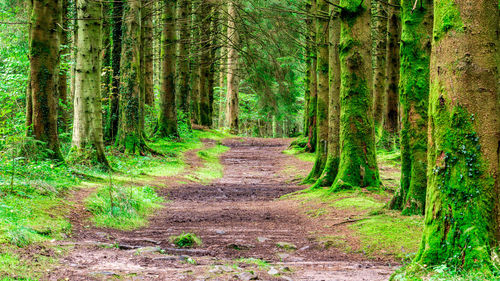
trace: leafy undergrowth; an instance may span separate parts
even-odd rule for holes
[[[37,142],[29,138],[0,142],[0,245],[2,257],[0,257],[0,280],[12,276],[19,278],[35,278],[33,274],[23,269],[25,263],[14,262],[19,254],[14,250],[32,246],[54,239],[65,239],[71,232],[71,225],[68,218],[70,205],[65,198],[77,185],[84,189],[90,184],[104,186],[109,182],[110,177],[116,186],[127,186],[129,181],[146,181],[155,176],[172,176],[183,172],[185,168],[183,153],[189,150],[202,148],[201,138],[220,140],[231,136],[226,133],[210,130],[201,131],[183,132],[181,141],[165,139],[155,140],[148,146],[166,156],[146,156],[122,154],[113,147],[107,147],[107,156],[115,172],[111,174],[101,169],[90,160],[78,162],[68,158],[66,163],[44,160],[44,153],[39,150],[40,146]],[[151,188],[132,187],[116,189],[113,193],[114,203],[112,212],[108,188],[102,186],[87,203],[97,215],[94,220],[97,225],[125,229],[141,226],[147,224],[147,215],[161,203]],[[67,156],[70,152],[71,139],[69,135],[61,135],[62,153]],[[209,161],[216,162],[210,157],[224,149],[218,147],[208,151]],[[217,173],[204,171],[206,179],[213,178],[220,174],[220,168]],[[46,267],[50,261],[34,264],[33,267]],[[31,259],[42,260],[34,253]],[[19,272],[15,276],[12,272]]]
[[[200,246],[202,245],[202,241],[196,234],[192,233],[182,233],[181,235],[175,236],[170,237],[170,242],[176,245],[177,247],[182,248],[191,248],[195,246]]]
[[[218,144],[212,147],[198,151],[198,155],[204,162],[203,166],[199,168],[193,173],[186,176],[188,179],[205,184],[223,176],[223,165],[220,163],[219,158],[220,155],[229,150],[229,148],[222,145]]]
[[[428,267],[417,264],[410,264],[403,267],[396,271],[391,277],[390,281],[418,281],[422,280],[431,281],[483,281],[500,280],[498,274],[500,272],[497,268],[497,276],[486,275],[482,272],[477,271],[475,272],[467,271],[465,272],[459,269],[447,267],[446,265],[441,265],[433,267]],[[412,268],[408,268],[409,265]]]
[[[152,187],[147,186],[135,187],[113,187],[107,186],[101,188],[86,200],[86,207],[93,215],[92,221],[99,227],[106,227],[127,230],[138,228],[147,225],[147,218],[157,209],[162,208],[161,203],[165,200],[158,196]]]

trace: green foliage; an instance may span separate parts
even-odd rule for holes
[[[242,258],[235,260],[240,263],[243,263],[251,265],[255,265],[264,270],[268,269],[271,265],[268,261],[265,261],[261,259],[251,258]]]
[[[154,211],[162,207],[163,198],[158,196],[152,187],[145,186],[141,187],[108,187],[99,188],[97,192],[89,197],[86,201],[86,207],[93,215],[92,221],[99,227],[106,227],[127,230],[138,228],[147,224],[147,217],[151,215]]]
[[[193,233],[184,233],[184,232],[178,236],[174,236],[170,237],[170,242],[176,245],[177,247],[182,248],[191,248],[195,246],[201,246],[202,242],[200,238]]]

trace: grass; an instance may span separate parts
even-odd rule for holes
[[[192,233],[184,233],[184,232],[178,236],[174,236],[170,237],[170,242],[176,245],[177,247],[182,248],[191,248],[195,246],[200,246],[202,245],[202,241],[196,234]]]
[[[220,163],[219,158],[220,155],[229,150],[229,148],[222,145],[218,144],[214,146],[203,150],[198,151],[198,155],[204,162],[203,166],[197,169],[192,175],[188,175],[187,177],[192,180],[198,182],[204,183],[208,183],[214,180],[223,176],[223,165]]]
[[[46,270],[54,267],[57,263],[57,258],[63,251],[56,249],[53,254],[43,253],[36,253],[36,251],[31,252],[25,256],[20,254],[19,251],[11,246],[0,245],[0,280],[4,281],[19,280],[24,280],[28,281],[35,280],[42,280],[44,274]]]
[[[135,187],[111,187],[100,187],[97,192],[90,196],[86,201],[86,208],[93,214],[92,221],[99,227],[114,228],[124,230],[129,230],[142,227],[147,225],[147,219],[156,210],[163,207],[161,204],[164,200],[163,198],[158,196],[152,187],[147,186]]]
[[[332,207],[333,206],[339,209],[350,209],[352,208],[363,211],[370,210],[378,209],[383,207],[384,203],[377,201],[374,199],[370,197],[366,196],[367,197],[364,196],[360,197],[351,197],[339,200],[332,203]]]
[[[425,267],[418,264],[410,264],[397,270],[391,277],[390,281],[416,281],[420,280],[433,281],[481,281],[500,280],[499,272],[494,273],[496,276],[486,275],[485,273],[477,271],[473,272],[469,271],[465,272],[459,269],[447,267],[446,265],[442,265],[431,267]],[[411,269],[407,267],[411,265]]]
[[[255,265],[259,267],[259,269],[264,269],[264,270],[268,269],[271,265],[270,263],[261,259],[251,258],[239,258],[241,259],[237,259],[236,262],[241,263],[252,265]]]
[[[310,162],[314,162],[315,160],[315,153],[312,153],[304,152],[303,149],[294,147],[290,147],[289,149],[283,151],[283,153],[289,155],[293,155],[297,158],[303,161]]]

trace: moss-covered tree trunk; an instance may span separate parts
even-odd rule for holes
[[[206,1],[203,1],[198,9],[198,14],[200,26],[199,44],[200,62],[199,68],[200,74],[198,82],[199,92],[199,124],[203,126],[211,126],[210,107],[210,91],[209,86],[211,61],[210,60],[211,50],[210,32],[212,13],[212,5]]]
[[[217,70],[216,66],[217,54],[217,44],[219,28],[219,17],[220,11],[216,10],[216,6],[212,5],[212,14],[210,22],[210,38],[209,36],[210,44],[209,71],[208,80],[209,111],[209,116],[208,118],[209,122],[206,126],[212,127],[215,120],[214,116],[215,98],[215,87]]]
[[[401,31],[400,6],[400,0],[390,0],[387,8],[389,9],[387,25],[387,60],[386,71],[387,79],[385,87],[386,106],[384,110],[384,116],[383,120],[384,124],[384,130],[388,135],[386,142],[386,145],[389,149],[393,147],[397,138],[399,127],[399,84],[400,62],[400,35]]]
[[[121,66],[120,71],[121,75],[120,88],[120,123],[117,143],[119,147],[127,153],[140,153],[144,151],[145,145],[142,132],[141,121],[143,115],[141,111],[141,79],[140,75],[141,69],[140,55],[141,29],[141,0],[131,0],[123,4],[123,28]]]
[[[79,0],[77,7],[77,15],[80,21],[78,27],[79,28],[77,46],[79,50],[77,55],[76,66],[74,107],[74,116],[72,145],[77,154],[85,155],[87,147],[91,145],[98,162],[108,168],[109,166],[104,150],[102,121],[101,90],[101,43],[102,21],[102,3],[91,0]]]
[[[373,106],[371,88],[372,74],[370,49],[370,9],[371,1],[363,0],[350,1],[346,0],[341,0],[339,5],[343,7],[341,15],[341,31],[339,51],[340,55],[341,73],[340,103],[341,107],[340,120],[340,158],[338,174],[333,184],[333,190],[337,190],[355,187],[380,187],[379,173],[376,160],[375,137],[373,115]]]
[[[372,35],[373,51],[372,49],[373,63],[373,81],[372,86],[374,107],[374,119],[377,130],[381,127],[383,123],[384,112],[386,104],[385,103],[385,90],[386,74],[387,24],[388,20],[387,19],[386,4],[381,1],[373,1],[371,9]]]
[[[154,102],[154,85],[153,78],[154,66],[153,62],[154,58],[153,47],[153,16],[154,12],[153,5],[154,1],[145,0],[143,3],[142,16],[142,29],[141,33],[142,39],[142,44],[141,51],[143,58],[142,66],[142,70],[144,94],[144,101],[146,105],[153,106]],[[166,2],[164,5],[168,5]]]
[[[161,97],[160,114],[158,122],[158,134],[162,137],[170,137],[168,136],[178,137],[177,116],[175,86],[176,45],[176,32],[175,28],[176,0],[167,0],[165,4],[163,19],[162,50],[162,77],[160,99]]]
[[[60,39],[59,33],[62,4],[62,0],[34,0],[33,3],[31,18],[30,65],[32,106],[33,122],[33,134],[36,139],[45,143],[47,148],[51,151],[50,157],[55,159],[62,160],[60,149],[58,136],[57,121],[58,114],[57,107],[58,98],[56,94],[56,81],[58,74]]]
[[[453,268],[490,273],[493,268],[492,252],[498,241],[498,216],[500,125],[500,112],[497,57],[499,44],[498,31],[498,0],[479,0],[474,2],[463,0],[435,1],[434,16],[433,43],[430,72],[429,119],[428,181],[424,232],[420,249],[417,254],[415,261],[421,264],[436,265],[444,263]]]
[[[308,32],[308,39],[310,43],[310,47],[309,60],[310,64],[309,69],[309,93],[307,113],[307,122],[305,130],[307,130],[307,137],[308,139],[306,147],[306,151],[310,152],[314,152],[316,150],[317,138],[317,116],[316,112],[317,108],[317,93],[318,89],[317,78],[317,54],[316,33],[315,28],[316,6],[316,0],[310,0],[309,5],[309,16],[313,19],[309,20],[309,24],[307,28]]]
[[[180,0],[178,9],[179,9],[178,15],[179,35],[178,47],[179,51],[178,75],[179,79],[179,109],[182,111],[188,126],[191,126],[191,117],[189,103],[190,105],[190,99],[189,95],[190,91],[190,76],[189,67],[191,27],[190,29],[189,19],[191,11],[191,2],[188,0]]]
[[[119,126],[120,106],[120,72],[122,49],[122,27],[123,5],[122,1],[115,1],[113,4],[112,19],[113,17],[112,38],[113,43],[112,46],[112,64],[112,86],[110,95],[107,122],[108,120],[106,136],[108,142],[112,142],[116,141]]]
[[[329,128],[328,108],[329,104],[329,50],[328,46],[329,38],[329,15],[329,7],[327,2],[323,0],[317,0],[316,6],[317,14],[315,21],[317,45],[317,68],[316,72],[318,77],[317,82],[316,123],[317,136],[316,141],[316,153],[315,162],[311,171],[304,181],[307,182],[312,182],[317,180],[321,175],[326,163],[328,151],[328,144],[329,138],[328,134]]]
[[[424,210],[427,181],[426,171],[427,167],[427,119],[429,84],[429,65],[432,39],[433,1],[427,0],[420,3],[414,11],[414,0],[401,0],[402,33],[400,54],[401,58],[400,79],[400,97],[402,112],[401,147],[402,167],[400,188],[396,193],[389,206],[392,209],[404,210],[404,214],[423,214]]]
[[[236,16],[237,18],[236,8],[233,0],[229,0],[228,5],[228,26],[227,30],[228,44],[228,59],[227,66],[228,64],[227,79],[227,95],[226,118],[227,124],[232,134],[238,134],[239,130],[239,119],[238,115],[239,109],[239,100],[238,95],[239,89],[238,66],[238,62],[239,56],[237,48],[239,41],[239,35],[236,26]]]
[[[334,16],[329,23],[329,96],[328,100],[329,104],[328,117],[328,150],[327,161],[320,177],[312,188],[331,186],[337,174],[338,170],[340,151],[339,132],[340,134],[340,87],[341,83],[340,72],[340,60],[338,51],[340,36],[340,19],[335,12],[335,7],[330,6],[330,13]],[[339,1],[333,1],[333,3],[338,5]]]

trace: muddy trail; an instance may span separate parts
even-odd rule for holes
[[[112,280],[118,278],[122,280],[345,280],[386,280],[395,269],[382,261],[367,260],[360,254],[346,253],[333,247],[326,249],[317,245],[312,234],[321,227],[301,212],[297,202],[290,200],[279,200],[281,196],[305,188],[297,184],[297,176],[302,175],[310,169],[311,164],[282,153],[290,140],[266,139],[227,139],[222,143],[231,149],[220,157],[224,168],[224,177],[206,185],[191,182],[175,184],[176,178],[158,178],[156,186],[166,186],[158,192],[167,199],[166,207],[158,211],[151,219],[148,227],[132,231],[120,231],[90,227],[90,223],[74,222],[75,228],[71,244],[75,245],[62,261],[62,265],[48,275],[50,280]],[[192,249],[177,249],[168,239],[183,232],[193,232],[202,239],[202,245]],[[200,165],[192,151],[186,158],[191,170]],[[255,265],[256,259],[269,262],[263,266]],[[81,214],[81,218],[73,220],[84,220],[87,215]]]

